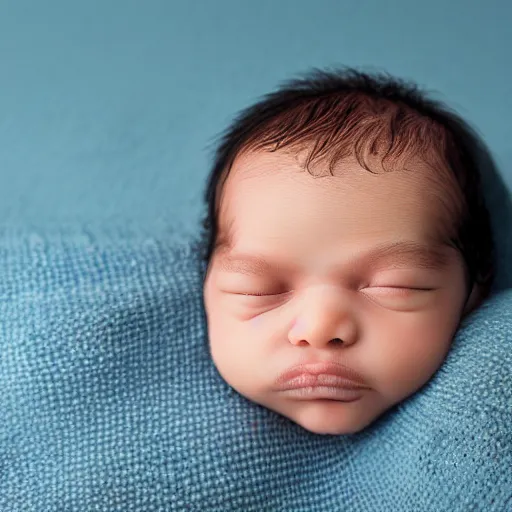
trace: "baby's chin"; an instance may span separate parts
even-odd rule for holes
[[[365,404],[362,399],[352,402],[344,402],[333,400],[290,400],[285,403],[261,404],[287,418],[312,433],[324,435],[343,435],[361,432],[383,414],[384,410],[373,410],[369,403]]]

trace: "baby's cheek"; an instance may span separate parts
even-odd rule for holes
[[[397,401],[405,398],[419,389],[432,377],[442,364],[445,358],[449,344],[447,336],[439,337],[439,333],[435,333],[423,332],[412,332],[407,335],[388,339],[388,344],[383,344],[372,354],[380,361],[374,360],[375,367],[380,369],[380,382],[382,386],[381,391],[391,399]]]
[[[253,329],[257,329],[261,328],[264,323],[262,316],[257,316],[249,320],[249,324],[252,330]]]

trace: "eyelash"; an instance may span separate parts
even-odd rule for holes
[[[422,291],[431,291],[435,288],[404,287],[392,286],[375,286],[370,288],[385,288],[399,290]],[[263,297],[267,296],[270,297],[276,296],[283,295],[290,292],[272,293],[266,293],[238,293],[237,295],[251,296],[258,297]],[[365,287],[360,290],[366,289]]]
[[[398,289],[402,289],[416,291],[430,291],[434,289],[435,288],[417,287],[395,286],[374,286],[368,288],[381,288]]]
[[[238,295],[251,296],[274,296],[283,295],[289,292],[284,292],[282,293],[274,293],[276,294],[268,293],[242,293]]]

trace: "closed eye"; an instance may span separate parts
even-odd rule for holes
[[[360,289],[361,292],[378,297],[384,298],[388,297],[397,299],[402,298],[404,299],[416,297],[425,293],[436,290],[436,288],[418,287],[389,286],[370,286],[365,288]]]
[[[405,293],[408,291],[430,291],[435,290],[435,288],[417,287],[393,286],[369,286],[360,290],[372,290],[379,291],[377,290],[387,291],[387,290],[399,292],[401,289]],[[281,292],[275,291],[256,291],[252,292],[229,292],[235,295],[249,296],[260,297],[276,297],[288,294],[290,291]]]
[[[369,289],[392,289],[401,290],[422,291],[429,291],[434,290],[434,288],[418,287],[395,286],[370,286]]]
[[[287,294],[288,292],[280,292],[276,293],[268,292],[252,292],[250,293],[233,293],[236,295],[250,296],[265,297],[275,297]]]

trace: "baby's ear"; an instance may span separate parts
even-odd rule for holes
[[[480,303],[481,296],[481,292],[480,288],[478,284],[474,284],[471,292],[469,297],[466,302],[462,315],[464,317],[471,313]]]

